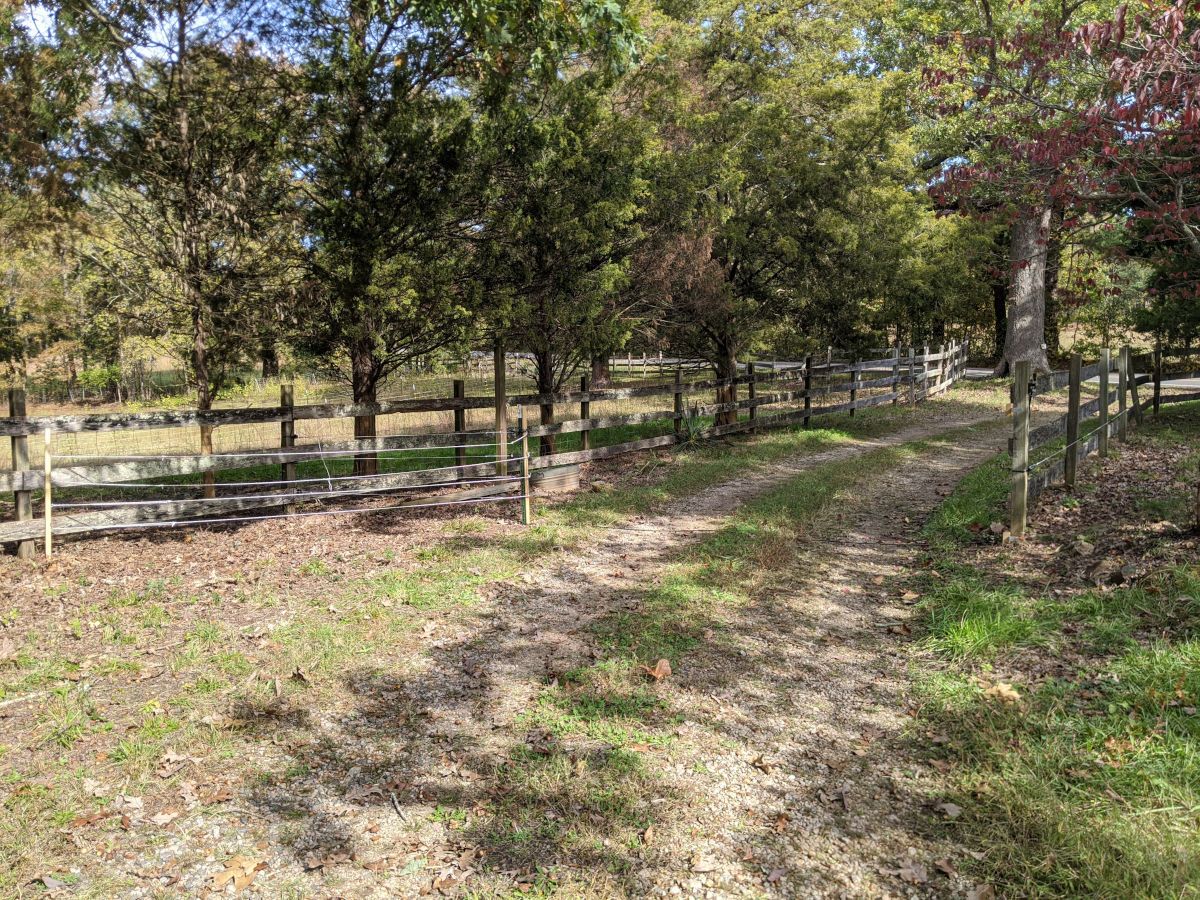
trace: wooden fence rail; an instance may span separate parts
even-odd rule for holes
[[[1103,349],[1097,362],[1084,366],[1080,354],[1073,355],[1069,369],[1032,377],[1027,364],[1015,365],[1012,385],[1013,409],[1013,434],[1009,441],[1010,467],[1009,515],[1010,531],[1014,537],[1022,537],[1027,527],[1028,507],[1048,487],[1061,483],[1072,488],[1076,480],[1079,463],[1094,453],[1107,457],[1111,438],[1125,441],[1130,423],[1139,424],[1147,408],[1157,415],[1161,405],[1200,399],[1200,392],[1162,395],[1163,357],[1195,355],[1189,351],[1156,350],[1150,357],[1151,372],[1138,375],[1135,371],[1133,351],[1127,346],[1120,349],[1114,367],[1111,350]],[[1034,429],[1030,425],[1035,397],[1068,388],[1067,412]],[[1082,384],[1094,379],[1099,381],[1099,397],[1082,402]],[[1185,380],[1200,378],[1200,370],[1169,372],[1170,379]],[[1151,393],[1140,401],[1138,387],[1151,383]],[[1065,436],[1064,447],[1048,451],[1047,447]],[[1115,371],[1116,388],[1109,387]],[[1041,456],[1030,463],[1030,456]],[[1110,413],[1115,403],[1116,415]],[[1081,436],[1085,423],[1089,426]]]
[[[30,554],[44,524],[34,519],[32,493],[45,488],[46,474],[28,465],[28,436],[42,432],[54,434],[280,423],[279,447],[215,454],[107,457],[56,455],[50,483],[57,488],[187,487],[145,483],[148,479],[172,479],[267,466],[279,473],[261,485],[283,485],[277,496],[232,492],[204,499],[131,501],[96,510],[53,514],[53,534],[66,534],[212,517],[282,506],[287,514],[306,499],[369,496],[393,490],[510,476],[514,471],[508,460],[510,442],[580,433],[582,449],[531,457],[526,464],[533,470],[611,458],[620,454],[673,445],[690,437],[705,438],[800,422],[808,426],[813,418],[898,402],[917,402],[945,391],[966,372],[967,346],[959,344],[934,349],[896,348],[890,356],[853,362],[831,361],[831,354],[797,363],[756,365],[735,378],[684,381],[680,367],[668,383],[588,391],[586,378],[578,391],[507,396],[499,363],[493,396],[467,397],[462,383],[454,384],[454,397],[398,400],[371,404],[294,405],[289,384],[282,387],[280,407],[51,417],[27,416],[20,391],[10,395],[10,416],[0,419],[0,434],[11,438],[14,468],[0,473],[0,490],[14,493],[14,521],[0,522],[0,544],[16,544],[22,554]],[[316,444],[297,442],[297,421],[448,411],[453,417],[453,431],[373,437]],[[327,486],[307,489],[296,473],[300,463],[425,448],[452,454],[452,465],[357,478],[331,479]],[[519,435],[509,428],[511,407],[551,406],[574,404],[577,416],[527,426]],[[662,421],[669,433],[594,447],[598,430]],[[647,411],[599,416],[589,414],[593,402],[663,397],[667,401]],[[465,410],[496,409],[496,431],[465,430]],[[698,420],[711,415],[735,420],[701,427]],[[507,483],[495,486],[495,494],[511,488]],[[747,397],[736,395],[746,385]]]

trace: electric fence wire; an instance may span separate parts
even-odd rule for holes
[[[351,496],[397,490],[411,490],[419,488],[437,488],[454,486],[491,484],[518,481],[522,476],[513,475],[482,479],[472,479],[367,488],[361,491],[349,488],[324,491],[290,492],[267,494],[236,494],[220,497],[170,498],[139,500],[93,501],[52,503],[52,509],[85,508],[116,508],[120,507],[217,503],[233,501],[274,500],[290,500],[321,498],[336,496]],[[274,484],[288,485],[295,482],[262,482],[264,486]]]
[[[1031,473],[1042,466],[1062,459],[1065,452],[1086,441],[1106,427],[1111,429],[1122,416],[1128,416],[1130,409],[1125,409],[1111,416],[1106,423],[1099,425],[1094,429],[1086,434],[1078,437],[1060,450],[1026,466],[1024,472]]]
[[[73,530],[79,533],[102,530],[106,531],[154,528],[171,528],[212,524],[216,525],[279,519],[289,519],[327,515],[371,514],[406,509],[415,509],[500,502],[520,501],[529,498],[524,494],[505,494],[492,497],[460,499],[426,503],[410,503],[355,509],[336,509],[250,516],[237,516],[124,523],[97,524],[87,527],[73,526]],[[63,517],[69,524],[72,518],[68,515]]]
[[[112,457],[101,454],[70,454],[54,453],[54,459],[102,459],[112,462],[154,460],[216,459],[231,458],[246,459],[302,456],[315,458],[319,456],[348,457],[384,453],[402,453],[412,450],[444,450],[469,449],[473,447],[492,446],[494,441],[456,444],[412,447],[361,447],[337,449],[315,449],[251,451],[204,454],[155,454]],[[504,442],[508,447],[522,439],[519,435]],[[498,432],[479,432],[479,434],[498,434]]]

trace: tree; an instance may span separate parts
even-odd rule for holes
[[[207,411],[245,352],[244,334],[252,333],[265,287],[277,279],[287,230],[283,223],[292,180],[281,153],[289,126],[288,104],[278,79],[279,67],[247,41],[229,37],[256,8],[210,4],[207,0],[175,0],[169,3],[146,2],[113,7],[103,25],[113,41],[112,55],[119,68],[105,83],[112,110],[92,120],[90,148],[97,163],[96,194],[119,227],[110,232],[122,255],[138,262],[142,275],[137,284],[142,315],[158,319],[161,331],[187,336],[186,361],[195,385],[197,408]],[[212,428],[201,426],[201,453],[212,452]],[[92,4],[84,4],[73,12],[94,28]],[[206,493],[212,494],[212,477],[207,475]]]
[[[1038,372],[1050,369],[1046,351],[1046,284],[1054,209],[1067,203],[1069,175],[1048,153],[1029,153],[1031,139],[1064,134],[1095,96],[1096,80],[1064,68],[1061,59],[1044,50],[1103,5],[1050,1],[1003,5],[984,0],[977,4],[939,4],[931,21],[926,6],[914,3],[901,18],[914,23],[913,43],[923,47],[925,83],[932,96],[927,111],[940,120],[943,164],[932,185],[943,206],[960,204],[1009,226],[1008,294],[1004,351],[995,374],[1004,375],[1015,360],[1029,360]]]
[[[462,276],[467,242],[483,215],[471,189],[476,184],[469,156],[477,106],[501,98],[516,75],[531,70],[552,77],[562,55],[580,47],[600,47],[617,55],[628,52],[632,35],[617,6],[590,0],[567,3],[468,3],[457,0],[416,5],[386,0],[304,0],[295,6],[290,31],[295,53],[302,63],[298,88],[310,99],[300,163],[305,173],[307,257],[312,303],[306,326],[307,347],[327,355],[350,384],[354,403],[374,404],[380,382],[406,362],[456,342],[464,335],[474,297]],[[355,418],[355,438],[370,438],[376,433],[373,415]],[[375,456],[363,455],[358,464],[361,471],[375,471]]]
[[[495,113],[482,143],[498,153],[476,255],[495,307],[497,299],[505,306],[505,344],[531,353],[538,393],[556,393],[580,365],[621,345],[630,331],[622,294],[630,257],[640,236],[636,223],[646,191],[643,167],[648,135],[644,126],[613,111],[613,81],[604,70],[581,71],[552,83],[528,85]],[[553,421],[553,405],[542,405],[542,425]],[[553,453],[554,440],[542,438],[542,453]]]
[[[733,380],[740,357],[784,330],[862,340],[862,325],[880,306],[896,251],[875,234],[882,223],[900,233],[911,210],[900,174],[897,133],[903,117],[887,97],[889,77],[859,70],[866,11],[850,4],[828,2],[804,6],[760,6],[720,2],[693,9],[661,27],[664,64],[643,77],[660,85],[647,93],[666,153],[655,176],[655,209],[645,226],[650,242],[645,264],[634,267],[647,295],[661,297],[657,324],[680,350],[710,360],[720,378]],[[732,385],[720,394],[725,403],[737,398]],[[727,410],[717,421],[732,422],[737,412]]]

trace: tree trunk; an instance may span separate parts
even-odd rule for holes
[[[213,400],[212,381],[209,365],[207,340],[208,336],[208,319],[205,302],[200,298],[198,290],[192,287],[193,331],[192,362],[194,375],[196,379],[197,401],[197,409],[206,411],[211,409]],[[200,427],[200,452],[202,456],[210,456],[213,452],[213,426],[204,425]],[[215,471],[205,471],[202,476],[203,494],[205,498],[216,497],[215,482]]]
[[[360,346],[355,348],[351,358],[352,395],[354,404],[373,404],[377,402],[377,376],[373,355],[369,346]],[[376,437],[376,417],[372,414],[354,416],[354,440],[372,439]],[[373,451],[355,455],[354,474],[358,476],[376,475],[379,470],[377,453]]]
[[[271,338],[263,338],[260,345],[260,358],[262,379],[268,379],[278,377],[280,371],[279,358],[275,340]]]
[[[548,352],[539,351],[534,354],[536,367],[538,392],[543,394],[554,393],[558,385],[555,384],[552,355]],[[556,441],[554,435],[545,435],[540,438],[539,445],[539,456],[545,456],[553,455],[556,451]],[[549,425],[554,423],[554,404],[539,404],[539,421],[541,425]]]
[[[591,360],[591,369],[590,384],[593,389],[598,389],[607,387],[611,385],[611,373],[609,367],[609,358],[607,354],[593,356]]]
[[[993,356],[999,359],[1003,358],[1007,332],[1007,285],[1004,280],[999,278],[992,282],[992,289],[994,320]]]
[[[1048,238],[1046,270],[1044,340],[1049,358],[1055,358],[1061,353],[1060,332],[1060,304],[1057,292],[1063,247],[1062,238],[1062,226],[1064,215],[1061,206],[1056,205],[1052,213]]]
[[[1044,341],[1047,241],[1051,215],[1050,206],[1022,206],[1012,227],[1010,260],[1011,268],[1008,302],[1008,325],[1003,357],[994,371],[997,376],[1006,375],[1014,362],[1028,360],[1036,373],[1050,372]]]
[[[736,358],[736,349],[733,341],[723,341],[718,351],[717,376],[719,380],[730,382],[717,389],[717,400],[718,404],[734,403],[737,399],[737,389],[735,381],[738,373]],[[735,424],[737,420],[737,409],[718,412],[714,423],[719,426]]]

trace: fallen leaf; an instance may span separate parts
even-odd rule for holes
[[[643,664],[639,666],[640,671],[657,682],[668,676],[672,675],[672,669],[670,663],[667,659],[663,658],[657,661],[653,668]]]
[[[767,882],[773,884],[779,881],[787,872],[781,868],[775,868],[767,875]]]
[[[234,795],[233,791],[227,787],[217,787],[204,795],[201,799],[204,804],[209,805],[225,802],[233,799]]]
[[[908,603],[914,602],[920,598],[920,594],[919,594],[910,590],[904,592],[901,596],[901,600]]]
[[[48,875],[44,875],[33,879],[32,883],[36,883],[40,882],[47,891],[53,891],[64,890],[69,887],[68,883],[64,881]]]
[[[351,788],[346,794],[344,798],[346,802],[365,804],[374,797],[382,798],[384,794],[380,784],[369,784]]]
[[[154,772],[161,778],[168,778],[174,775],[191,762],[198,762],[199,758],[168,750],[161,758]]]
[[[989,884],[982,884],[968,890],[966,894],[966,900],[995,900],[996,895],[993,887]]]
[[[709,858],[697,852],[692,855],[690,862],[692,871],[699,873],[713,872],[717,867],[716,862]]]
[[[905,882],[912,884],[923,884],[928,882],[928,871],[925,865],[913,859],[908,859],[902,864],[897,872],[898,877]]]
[[[962,812],[962,808],[951,802],[944,802],[935,807],[938,811],[942,812],[947,818],[952,820],[957,818]]]
[[[1021,696],[1017,690],[1010,684],[1002,682],[998,682],[984,691],[983,695],[986,699],[995,700],[1005,704],[1014,704],[1020,702]]]
[[[199,804],[199,799],[195,783],[190,781],[185,781],[180,784],[179,794],[184,804],[190,807]]]
[[[174,812],[164,812],[150,818],[151,823],[160,827],[168,825],[178,817],[180,813]]]
[[[67,827],[72,829],[87,826],[111,817],[117,814],[109,811],[100,811],[76,817],[69,822]]]
[[[656,833],[655,825],[648,825],[642,833],[642,842],[647,845],[651,844]]]
[[[785,832],[790,821],[790,816],[786,813],[779,813],[776,817],[774,823],[773,828],[776,833],[783,833]]]
[[[770,774],[773,767],[770,763],[766,761],[761,754],[751,762],[751,765],[766,774]]]
[[[949,877],[953,877],[958,874],[957,869],[949,859],[943,858],[935,861],[933,866]]]
[[[232,882],[236,891],[240,892],[250,885],[258,872],[267,867],[267,862],[244,854],[238,854],[224,863],[225,868],[212,876],[213,887],[218,890],[223,889],[228,883]]]
[[[89,778],[84,778],[82,784],[83,790],[90,795],[94,797],[101,797],[106,796],[108,792],[101,782],[95,779]]]

